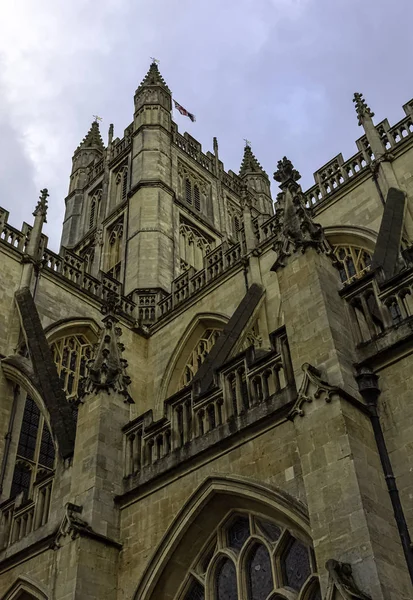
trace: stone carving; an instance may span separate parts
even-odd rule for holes
[[[356,111],[358,118],[358,124],[362,126],[362,121],[365,116],[369,116],[370,118],[374,118],[374,114],[370,109],[361,93],[355,93],[354,96],[353,101],[355,104]]]
[[[329,573],[329,580],[325,600],[336,600],[338,592],[343,600],[371,600],[371,597],[367,595],[359,589],[355,583],[353,578],[351,565],[347,563],[342,563],[332,559],[327,561],[326,568]]]
[[[65,513],[55,537],[52,547],[54,549],[59,549],[62,545],[62,541],[66,536],[70,535],[71,539],[75,539],[83,532],[88,532],[92,531],[91,526],[84,520],[79,517],[82,511],[82,507],[68,502],[65,507]]]
[[[285,157],[277,163],[277,170],[274,174],[274,179],[280,183],[281,192],[277,197],[278,206],[276,210],[279,226],[278,238],[274,244],[273,248],[277,254],[277,258],[271,270],[275,271],[279,268],[285,266],[285,259],[299,249],[304,253],[308,247],[314,247],[318,252],[322,251],[333,257],[332,251],[325,237],[321,225],[313,222],[310,212],[305,205],[305,198],[300,185],[296,182],[301,178],[300,174],[293,166],[290,160]]]
[[[327,403],[331,402],[333,396],[339,393],[339,387],[333,386],[321,379],[321,373],[319,370],[308,363],[304,363],[301,368],[304,372],[304,377],[300,387],[296,401],[289,415],[289,419],[294,419],[298,415],[302,417],[305,413],[303,407],[304,403],[312,403],[315,399],[324,398]]]
[[[118,322],[116,315],[121,312],[121,308],[119,298],[115,293],[109,293],[101,312],[105,315],[102,320],[104,327],[99,341],[96,348],[95,356],[87,362],[88,375],[81,381],[79,397],[82,400],[87,394],[97,393],[103,390],[110,394],[111,390],[125,396],[125,402],[134,403],[128,392],[128,387],[131,381],[130,377],[126,373],[128,362],[120,356],[124,350],[124,345],[118,341],[122,334],[122,330],[116,326]]]
[[[47,199],[49,196],[48,190],[45,187],[44,189],[40,191],[41,196],[40,194],[39,200],[33,213],[33,216],[40,216],[44,217],[44,222],[48,222],[46,220],[47,211],[48,205],[47,207],[48,202]]]

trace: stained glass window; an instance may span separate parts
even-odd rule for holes
[[[26,397],[20,432],[15,466],[13,476],[10,497],[14,497],[22,492],[26,499],[31,493],[31,488],[37,479],[52,474],[55,460],[55,450],[53,441],[48,426],[40,412],[36,404],[30,396]]]
[[[234,564],[230,559],[226,559],[221,562],[217,572],[215,590],[216,600],[238,600],[237,583],[236,569]]]
[[[259,519],[261,520],[257,521],[259,527],[267,539],[272,542],[276,542],[279,538],[281,534],[282,530],[279,526],[274,523]]]
[[[205,599],[205,595],[203,586],[197,581],[193,581],[191,585],[188,592],[185,597],[185,600],[203,600]]]
[[[244,543],[250,536],[249,519],[248,517],[240,517],[242,516],[236,518],[229,528],[227,533],[228,539],[228,545],[232,548],[239,550],[241,549]]]
[[[273,581],[270,557],[266,548],[260,544],[255,547],[249,558],[247,565],[248,587],[248,600],[266,600],[269,594],[273,591],[274,585]]]
[[[289,546],[284,559],[283,564],[285,584],[295,590],[299,591],[310,574],[311,570],[309,556],[309,549],[303,544],[295,539]]]
[[[179,596],[174,600],[237,600],[241,598],[245,600],[273,600],[289,598],[293,591],[299,593],[308,600],[321,600],[320,590],[317,576],[314,572],[315,559],[311,558],[312,552],[311,548],[297,538],[284,526],[271,520],[250,514],[240,513],[228,518],[218,527],[216,532],[199,556],[195,557],[188,575],[189,579],[184,596]],[[303,586],[311,580],[310,588]],[[197,573],[199,580],[194,579],[193,573]],[[273,550],[269,551],[269,542]]]

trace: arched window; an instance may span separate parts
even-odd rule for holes
[[[190,353],[182,373],[179,385],[179,389],[181,389],[189,384],[208,354],[222,330],[215,328],[211,328],[206,330],[198,341],[193,349]]]
[[[188,177],[185,181],[185,194],[186,200],[188,204],[192,205],[192,186],[191,182],[189,178]]]
[[[299,600],[320,600],[320,591],[316,571],[314,555],[310,547],[287,528],[280,524],[250,513],[234,514],[226,519],[211,536],[209,541],[200,556],[196,558],[189,572],[187,582],[183,587],[183,593],[178,594],[176,600],[203,600],[207,598],[211,600],[266,600],[278,598],[295,598]]]
[[[107,273],[117,280],[119,280],[121,276],[122,252],[123,233],[123,217],[109,228],[107,237],[108,241],[107,254]]]
[[[339,270],[341,281],[344,283],[349,283],[362,276],[370,269],[372,257],[369,251],[363,248],[353,245],[344,245],[343,244],[333,246],[334,253],[339,262]]]
[[[28,396],[26,398],[19,438],[16,459],[11,488],[10,497],[13,498],[22,493],[25,500],[31,496],[34,484],[45,478],[53,472],[55,457],[55,452],[54,445],[49,428],[36,404],[32,398]]]
[[[92,198],[90,207],[89,222],[89,229],[91,229],[94,227],[96,220],[96,214],[97,202],[96,198]]]
[[[73,334],[66,337],[63,337],[55,341],[51,346],[54,359],[63,388],[69,400],[73,399],[77,396],[79,381],[86,373],[86,364],[92,355],[92,344],[85,334]]]
[[[200,191],[198,185],[195,185],[194,188],[194,205],[195,209],[199,211],[201,210]]]

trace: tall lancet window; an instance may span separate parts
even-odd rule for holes
[[[92,196],[90,200],[89,212],[88,223],[88,229],[90,230],[96,226],[100,208],[100,203],[102,192],[102,190],[97,190]]]
[[[123,224],[123,217],[107,229],[107,267],[106,272],[114,278],[120,281],[122,262],[123,238],[124,227]]]

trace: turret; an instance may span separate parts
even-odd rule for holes
[[[258,211],[269,216],[273,214],[273,205],[270,188],[270,182],[268,176],[259,163],[252,151],[249,143],[247,140],[244,150],[244,154],[240,169],[239,175],[244,181],[255,199],[254,206]]]
[[[147,74],[135,92],[134,103],[135,108],[133,137],[131,187],[128,217],[128,244],[125,283],[125,292],[129,293],[137,288],[161,288],[170,292],[171,282],[178,273],[179,265],[178,253],[174,252],[174,237],[173,212],[174,208],[171,167],[171,119],[172,97],[169,89],[159,71],[157,63],[153,61]]]
[[[84,190],[88,182],[88,176],[89,170],[93,163],[97,162],[104,156],[105,148],[99,129],[99,124],[96,119],[92,124],[88,132],[74,153],[72,160],[72,170],[70,178],[69,191],[68,195],[65,200],[66,206],[65,215],[62,234],[61,245],[70,248],[76,245],[83,234],[81,230],[81,217],[84,210],[86,210],[84,194]]]

